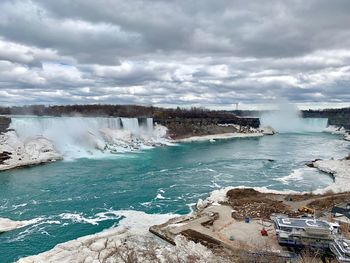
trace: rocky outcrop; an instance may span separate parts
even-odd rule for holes
[[[0,165],[4,164],[6,160],[12,159],[11,158],[12,153],[10,152],[4,151],[0,153]]]
[[[210,118],[167,118],[163,119],[155,118],[154,121],[168,128],[168,132],[169,136],[173,139],[180,139],[195,136],[201,136],[218,134],[229,133],[249,133],[251,128],[258,128],[260,123],[259,119],[253,118],[238,118],[233,115],[234,118],[230,119]]]
[[[41,137],[34,138],[25,142],[21,141],[17,135],[15,131],[9,131],[0,135],[0,171],[20,167],[33,165],[61,160],[64,157],[55,150],[52,142],[45,138]]]
[[[195,258],[197,263],[216,262],[228,262],[219,259],[215,260],[215,256],[210,250],[203,246],[187,240],[180,236],[175,240],[176,246],[171,246],[154,238],[148,231],[149,227],[154,224],[161,224],[174,217],[170,215],[148,215],[141,212],[133,211],[135,219],[126,218],[122,219],[118,227],[111,228],[95,234],[86,236],[57,245],[50,250],[36,255],[23,258],[18,261],[18,263],[43,263],[52,262],[50,263],[91,262],[153,262],[165,263],[172,262],[189,262],[189,258]]]
[[[0,134],[6,132],[7,132],[8,129],[10,125],[11,121],[11,119],[7,117],[1,116],[0,117]]]
[[[313,166],[323,172],[330,174],[334,179],[334,183],[324,189],[316,190],[315,193],[323,193],[329,191],[336,193],[345,192],[350,191],[350,186],[349,182],[350,178],[350,160],[349,156],[345,158],[338,160],[318,160],[313,162]]]
[[[270,126],[266,126],[266,127],[261,128],[262,133],[265,135],[273,135],[277,132]]]
[[[26,222],[19,221],[15,221],[5,218],[0,218],[0,233],[7,232],[15,229],[20,228],[26,225]]]
[[[332,125],[329,125],[324,131],[324,132],[328,132],[329,133],[343,135],[343,139],[349,141],[350,141],[350,135],[349,131],[348,131],[342,126],[340,127]]]

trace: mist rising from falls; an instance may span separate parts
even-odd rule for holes
[[[158,144],[165,143],[165,135],[166,131],[165,127],[159,126],[153,127],[153,118],[127,118],[75,117],[13,117],[10,128],[15,129],[19,137],[24,141],[37,136],[42,136],[52,141],[57,149],[66,159],[70,159],[97,156],[103,156],[107,153],[119,153],[132,151],[151,147]]]
[[[294,105],[287,102],[279,104],[277,110],[266,113],[261,116],[260,121],[262,127],[270,126],[274,128],[277,132],[284,133],[293,133],[316,132],[320,132],[324,131],[327,126],[328,120],[327,118],[302,118],[300,112],[295,105]]]

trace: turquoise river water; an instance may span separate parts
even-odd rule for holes
[[[305,167],[305,162],[318,158],[344,157],[350,149],[348,142],[341,140],[340,136],[323,133],[286,133],[273,136],[218,141],[214,143],[202,142],[160,147],[135,153],[127,153],[106,158],[92,159],[83,158],[70,161],[64,161],[30,168],[14,170],[0,173],[0,216],[16,220],[35,220],[34,224],[11,232],[0,234],[0,263],[12,262],[21,257],[36,254],[49,249],[60,243],[85,235],[98,232],[117,224],[121,217],[115,212],[122,210],[136,210],[151,214],[160,214],[164,213],[185,214],[190,212],[191,207],[198,199],[207,197],[211,191],[227,186],[255,186],[281,190],[307,191],[325,187],[332,183],[332,178],[314,169]]]

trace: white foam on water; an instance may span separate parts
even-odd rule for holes
[[[64,220],[70,220],[73,222],[82,223],[86,223],[94,225],[98,225],[100,221],[111,220],[120,220],[117,224],[118,227],[124,228],[128,229],[135,234],[144,234],[148,233],[149,227],[156,224],[160,224],[178,215],[175,214],[148,214],[144,212],[140,211],[132,210],[109,210],[95,214],[93,217],[86,217],[79,213],[65,213],[58,215]]]
[[[28,220],[21,221],[24,225],[25,226],[34,225],[44,221],[46,219],[43,217],[40,217],[36,218]]]
[[[292,173],[286,176],[274,179],[274,180],[284,183],[282,184],[287,184],[292,181],[299,181],[303,180],[303,177],[304,173],[303,173],[305,169],[304,168],[300,168],[292,171]]]
[[[137,235],[148,235],[149,231],[148,230],[150,226],[164,223],[168,220],[179,215],[175,214],[148,214],[144,212],[133,210],[121,210],[117,211],[114,211],[114,214],[123,218],[118,224],[118,226],[127,228],[130,233]]]
[[[21,203],[23,204],[13,205],[12,206],[14,209],[15,210],[20,207],[24,207],[27,206],[27,203]]]
[[[345,135],[347,132],[345,128],[344,127],[340,127],[332,125],[330,125],[324,129],[323,132],[331,133],[332,134],[336,134]]]
[[[59,215],[60,218],[64,220],[69,220],[75,223],[81,223],[94,225],[98,225],[100,221],[113,220],[118,220],[120,217],[116,215],[113,211],[105,211],[107,212],[102,212],[98,213],[93,216],[89,217],[84,216],[82,213],[63,213]]]
[[[17,228],[22,229],[20,228],[25,228],[24,230],[18,233],[15,237],[5,241],[10,243],[15,241],[19,241],[24,239],[28,236],[32,235],[34,233],[42,231],[45,227],[42,225],[47,224],[60,224],[60,222],[56,220],[48,220],[48,218],[42,217],[32,219],[28,220],[18,221],[20,224]]]
[[[190,211],[189,214],[193,214],[195,210],[193,209],[196,207],[196,203],[188,203],[190,204],[186,204]]]
[[[163,197],[160,193],[156,195],[158,196],[155,197],[155,199],[165,199],[164,195]]]

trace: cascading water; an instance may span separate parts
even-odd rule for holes
[[[293,133],[316,132],[321,132],[325,130],[327,126],[328,122],[328,118],[303,118],[300,116],[300,112],[295,105],[294,105],[287,102],[279,105],[278,110],[273,111],[262,115],[260,119],[262,127],[270,126],[274,128],[277,132],[284,133]]]
[[[136,118],[121,118],[121,122],[124,130],[126,130],[130,131],[135,134],[139,134],[140,130],[140,125],[139,127],[138,119]]]
[[[12,117],[11,128],[15,130],[20,138],[24,141],[37,136],[42,136],[52,141],[59,152],[63,154],[66,159],[87,157],[99,155],[102,153],[118,153],[140,149],[164,142],[163,138],[165,134],[159,132],[159,128],[153,127],[153,118],[142,118],[141,125],[139,125],[139,119],[135,118],[128,118],[74,117]]]

